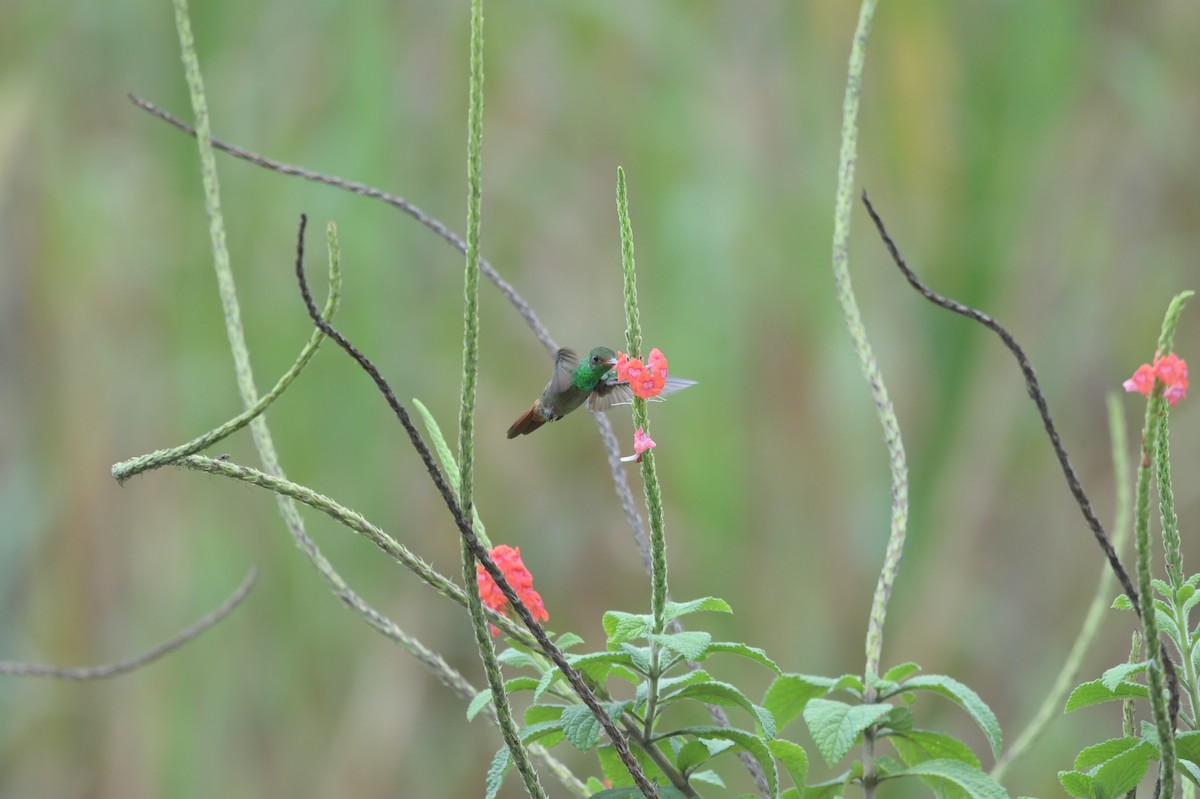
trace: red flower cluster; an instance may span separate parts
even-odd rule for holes
[[[526,605],[535,619],[542,622],[548,621],[549,617],[539,593],[533,589],[532,575],[522,562],[519,549],[505,545],[500,545],[493,548],[489,554],[523,603]],[[482,565],[477,563],[477,581],[483,605],[505,614],[510,608],[508,601],[491,576]],[[499,635],[500,630],[493,625],[490,630],[493,636]]]
[[[1127,392],[1137,392],[1149,397],[1154,388],[1156,378],[1165,384],[1163,395],[1167,402],[1172,406],[1185,397],[1188,386],[1186,361],[1173,353],[1165,356],[1157,357],[1153,364],[1142,364],[1129,379],[1124,382],[1123,386]]]
[[[616,369],[618,380],[622,382],[628,382],[635,396],[644,399],[649,399],[660,394],[665,384],[667,375],[667,360],[658,348],[652,348],[645,363],[641,359],[628,357],[625,353],[618,353]]]

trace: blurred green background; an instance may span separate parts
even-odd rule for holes
[[[401,650],[377,635],[336,601],[286,535],[271,496],[240,484],[166,468],[119,487],[108,474],[112,462],[189,439],[240,411],[213,275],[194,142],[129,105],[130,90],[190,118],[170,3],[63,4],[0,0],[0,658],[74,664],[110,661],[152,646],[220,602],[253,563],[263,571],[259,587],[234,616],[181,651],[131,676],[91,685],[9,678],[0,682],[0,797],[477,797],[499,737]],[[737,615],[696,619],[715,634],[763,647],[788,671],[861,672],[863,631],[889,525],[889,481],[878,423],[835,302],[829,260],[841,107],[855,2],[737,3],[580,0],[487,6],[483,248],[565,345],[620,344],[623,334],[614,189],[617,164],[629,174],[645,337],[700,386],[653,410],[675,597],[724,596]],[[911,263],[934,287],[994,314],[1027,346],[1080,475],[1104,520],[1114,500],[1103,400],[1151,353],[1168,298],[1198,284],[1200,4],[1182,0],[1138,4],[1076,0],[884,1],[867,56],[858,171]],[[1063,481],[1015,366],[992,335],[921,301],[896,273],[863,213],[856,207],[850,263],[864,318],[901,420],[911,469],[911,535],[889,615],[884,665],[911,660],[974,686],[1013,738],[1032,714],[1071,643],[1103,561]],[[461,231],[465,214],[467,4],[264,0],[194,3],[195,31],[216,135],[281,159],[397,191]],[[460,371],[462,256],[390,207],[221,158],[222,198],[253,364],[263,390],[289,365],[310,331],[290,275],[298,214],[312,216],[310,271],[320,275],[320,228],[332,218],[342,231],[346,288],[339,324],[387,373],[402,398],[418,397],[453,428]],[[557,628],[602,645],[601,611],[647,607],[648,583],[612,491],[595,427],[583,413],[519,441],[503,433],[546,382],[550,360],[516,314],[484,284],[476,498],[494,541],[519,545]],[[357,509],[450,575],[458,571],[457,537],[405,437],[366,378],[329,346],[268,415],[288,475]],[[310,531],[356,589],[482,685],[466,617],[360,538],[309,512]],[[1013,795],[1058,795],[1056,776],[1081,746],[1120,733],[1115,707],[1065,716],[1005,783]],[[1176,493],[1189,555],[1197,506],[1197,417],[1188,400],[1173,417]],[[1113,613],[1082,674],[1093,676],[1128,652],[1131,618]],[[981,734],[948,701],[919,701],[918,723],[964,734],[990,766]],[[759,666],[714,663],[713,671],[760,698],[768,676]],[[1179,328],[1180,353],[1196,356],[1196,307]],[[255,463],[246,433],[216,449]],[[732,759],[721,768],[733,793],[749,784]],[[1125,397],[1132,449],[1144,405]],[[558,749],[586,776],[595,761]],[[613,420],[628,445],[630,421],[619,411]]]

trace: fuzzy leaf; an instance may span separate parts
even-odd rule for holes
[[[805,751],[800,745],[788,740],[778,738],[766,742],[773,756],[782,763],[797,789],[803,790],[806,784],[808,769],[808,759]]]
[[[526,725],[534,725],[539,723],[559,720],[563,712],[567,706],[562,704],[534,704],[526,708],[523,718]]]
[[[491,763],[486,775],[486,786],[485,799],[492,799],[496,796],[511,765],[511,756],[507,747],[503,747],[498,750]]]
[[[1133,609],[1133,605],[1126,594],[1121,594],[1115,598],[1111,606],[1114,609],[1131,611]],[[1061,774],[1060,776],[1060,783],[1061,781]]]
[[[1147,772],[1151,758],[1156,754],[1155,748],[1143,740],[1135,746],[1103,763],[1092,774],[1092,791],[1096,797],[1118,797],[1135,788]]]
[[[765,741],[753,733],[735,728],[711,726],[684,728],[677,733],[698,737],[729,740],[737,747],[749,752],[758,762],[762,769],[768,784],[770,796],[776,796],[778,792],[778,776],[773,757]]]
[[[542,668],[540,665],[531,655],[516,648],[509,648],[498,653],[497,658],[498,662],[518,668],[523,667],[529,667],[541,672]]]
[[[832,688],[834,681],[829,678],[797,674],[784,674],[777,678],[768,689],[764,698],[763,705],[772,713],[778,728],[782,728],[801,715],[806,704],[812,699],[825,696]]]
[[[841,760],[855,744],[858,737],[863,731],[891,711],[892,705],[884,704],[850,705],[843,702],[814,697],[804,706],[803,715],[818,749],[828,765],[832,766]]]
[[[756,718],[763,729],[764,738],[773,738],[775,734],[775,722],[769,711],[753,704],[741,691],[731,684],[713,680],[689,684],[661,697],[661,701],[664,705],[682,699],[692,699],[709,704],[741,707]]]
[[[567,632],[561,635],[555,642],[556,646],[561,650],[565,651],[571,647],[576,646],[583,643],[584,639],[575,633]]]
[[[653,629],[653,618],[647,614],[634,614],[617,611],[607,611],[603,617],[603,626],[608,639],[609,648],[615,647],[621,644],[644,636]]]
[[[726,601],[715,597],[705,597],[693,601],[681,603],[668,601],[665,608],[665,618],[668,622],[681,616],[697,612],[709,612],[732,613],[732,609]]]
[[[1079,684],[1068,698],[1064,711],[1068,713],[1080,708],[1112,701],[1128,698],[1148,698],[1148,690],[1146,686],[1131,682],[1123,682],[1112,689],[1105,687],[1100,679]]]
[[[724,782],[715,771],[709,769],[695,772],[691,775],[691,779],[699,782],[703,782],[723,788],[725,787]]]
[[[624,643],[620,645],[620,650],[624,653],[630,655],[630,663],[632,667],[643,674],[648,674],[651,667],[648,647],[637,647],[628,643]]]
[[[1177,758],[1190,761],[1200,766],[1200,731],[1188,731],[1177,734],[1175,740],[1175,746]]]
[[[725,653],[737,655],[754,661],[770,669],[778,675],[783,673],[773,660],[766,655],[765,651],[759,648],[736,642],[712,642],[700,660],[705,660],[715,653]]]
[[[925,730],[914,729],[888,736],[888,740],[895,748],[906,766],[912,766],[928,760],[953,759],[963,762],[977,769],[981,768],[980,761],[971,749],[957,739],[942,733]]]
[[[562,712],[562,729],[568,741],[580,751],[588,751],[598,743],[602,729],[601,724],[588,707],[582,704],[569,706]]]
[[[1141,739],[1133,737],[1123,737],[1105,741],[1085,748],[1076,757],[1074,763],[1075,770],[1085,772],[1142,743]]]
[[[920,670],[920,666],[914,662],[906,662],[893,667],[883,674],[881,679],[897,682],[902,682],[913,674]]]
[[[486,706],[492,701],[492,693],[490,688],[479,691],[474,697],[469,704],[466,715],[469,722]]]
[[[548,689],[563,676],[561,671],[555,670],[545,672],[537,683],[534,690],[533,701],[538,702]]]
[[[924,675],[914,677],[905,683],[905,690],[929,690],[945,696],[961,706],[983,731],[991,746],[993,754],[998,756],[1001,748],[1002,736],[1000,725],[994,713],[976,692],[964,684],[950,677],[942,675]]]
[[[596,752],[603,774],[615,788],[634,787],[633,779],[610,743],[597,747]],[[632,752],[645,772],[648,779],[659,785],[660,795],[663,789],[661,786],[666,785],[669,781],[649,756],[639,747],[633,747]],[[640,791],[632,796],[641,796]]]
[[[676,766],[683,774],[688,775],[700,765],[707,761],[711,757],[708,747],[700,740],[691,740],[684,743],[676,754]]]
[[[1122,663],[1110,668],[1103,673],[1100,681],[1103,686],[1110,691],[1116,690],[1118,685],[1131,675],[1144,672],[1151,662],[1147,660],[1135,663]]]
[[[889,774],[880,778],[888,780],[908,776],[915,776],[923,778],[935,778],[949,782],[975,799],[1010,799],[1004,788],[982,771],[959,760],[944,759],[926,761]]]
[[[1060,783],[1068,794],[1076,799],[1092,799],[1092,778],[1078,771],[1061,771],[1058,775]]]
[[[688,661],[695,661],[703,656],[712,640],[711,634],[700,631],[683,631],[685,632],[659,634],[651,633],[645,634],[645,638],[658,644],[665,650],[679,655]]]

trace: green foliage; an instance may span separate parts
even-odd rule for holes
[[[976,767],[955,759],[931,759],[881,776],[881,780],[891,780],[903,777],[915,776],[933,784],[949,783],[964,792],[973,799],[1008,799],[1008,795],[1004,788]]]

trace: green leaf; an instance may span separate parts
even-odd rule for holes
[[[982,771],[959,760],[945,759],[925,761],[881,777],[881,780],[889,780],[907,776],[944,780],[964,791],[974,799],[1010,799],[1005,789]]]
[[[712,640],[711,634],[700,631],[683,631],[685,632],[659,634],[651,633],[645,634],[645,638],[658,644],[665,650],[677,654],[690,661],[695,661],[702,658]]]
[[[914,677],[905,683],[905,690],[929,690],[940,694],[960,705],[984,732],[995,756],[999,755],[1002,742],[1001,728],[995,715],[988,706],[976,692],[964,684],[950,677],[943,675],[923,675]]]
[[[1168,604],[1162,600],[1155,600],[1155,614],[1157,623],[1160,629],[1168,634],[1177,643],[1181,641],[1180,631],[1172,615],[1172,610]]]
[[[1110,691],[1116,690],[1117,686],[1130,676],[1145,671],[1151,662],[1147,660],[1135,663],[1125,663],[1119,664],[1105,671],[1101,678],[1101,684]]]
[[[1200,767],[1194,762],[1190,760],[1178,760],[1179,771],[1186,776],[1195,784],[1200,785]]]
[[[634,787],[634,781],[610,743],[597,748],[596,752],[603,774],[615,788]],[[670,782],[649,756],[640,748],[635,747],[630,749],[650,780],[662,787]],[[632,796],[641,797],[640,792]],[[660,787],[660,793],[664,789]]]
[[[1147,772],[1151,758],[1156,754],[1155,748],[1143,740],[1135,746],[1103,763],[1092,774],[1092,787],[1093,795],[1099,797],[1118,797],[1135,788]]]
[[[972,750],[966,745],[952,736],[933,731],[914,729],[888,736],[887,740],[891,743],[907,767],[930,760],[952,759],[961,761],[977,769],[981,768],[981,763]]]
[[[1162,579],[1154,578],[1151,582],[1154,592],[1164,597],[1169,598],[1173,595],[1173,591],[1170,585]]]
[[[705,597],[693,601],[681,603],[667,601],[665,609],[665,621],[670,621],[681,616],[701,611],[727,613],[732,613],[732,609],[726,601],[715,597]]]
[[[1133,611],[1133,604],[1125,594],[1122,594],[1117,596],[1111,606],[1114,609]],[[1061,774],[1060,776],[1060,782],[1061,780]]]
[[[1060,783],[1068,794],[1077,799],[1092,799],[1092,778],[1078,771],[1061,771],[1058,775]]]
[[[920,670],[920,666],[914,662],[906,662],[893,667],[883,674],[882,679],[897,682],[902,682],[910,676]]]
[[[803,799],[834,799],[843,795],[845,786],[856,776],[854,770],[850,770],[837,777],[807,787],[803,793]]]
[[[834,681],[828,678],[798,674],[784,674],[774,680],[766,692],[763,704],[772,714],[780,730],[803,713],[805,705],[812,699],[825,696],[832,688]]]
[[[860,699],[865,690],[865,687],[862,678],[854,674],[845,674],[838,678],[832,689],[834,691],[848,691]]]
[[[697,771],[691,775],[691,780],[696,781],[703,782],[724,788],[725,786],[724,782],[716,772],[709,769],[710,770]]]
[[[543,740],[543,745],[548,749],[563,739],[562,723],[559,718],[546,721],[540,722],[523,727],[519,731],[519,736],[522,742],[526,745]],[[550,738],[554,740],[545,740]]]
[[[799,744],[783,739],[777,738],[766,742],[773,756],[782,764],[797,788],[803,790],[806,784],[808,769],[808,759],[805,751]]]
[[[633,614],[617,611],[607,611],[603,617],[603,626],[608,639],[609,648],[615,647],[625,642],[631,641],[644,636],[653,629],[653,618],[647,614]]]
[[[570,743],[581,751],[588,751],[598,743],[602,729],[599,721],[587,706],[581,704],[568,706],[563,712],[561,720],[563,732]]]
[[[534,725],[542,722],[555,721],[561,718],[562,714],[567,706],[562,704],[535,704],[526,708],[524,715],[524,720],[526,725]]]
[[[1180,603],[1183,617],[1187,618],[1194,607],[1200,600],[1200,591],[1196,591],[1196,586],[1189,583],[1180,589],[1181,596],[1187,588],[1191,588],[1191,593],[1181,600],[1177,599]]]
[[[814,697],[804,706],[803,715],[818,749],[828,765],[832,766],[841,760],[855,744],[858,737],[864,730],[885,716],[893,707],[889,704],[850,705],[843,702]]]
[[[715,653],[727,653],[737,655],[754,661],[770,669],[778,675],[783,673],[773,660],[767,656],[764,650],[735,642],[712,642],[700,660],[704,660]]]
[[[486,786],[485,799],[492,799],[496,796],[511,765],[511,756],[507,747],[502,747],[493,758],[486,775]]]
[[[676,766],[686,776],[711,757],[708,747],[700,740],[691,740],[684,743],[676,754]]]
[[[566,660],[587,679],[598,685],[602,685],[611,674],[638,685],[642,680],[630,669],[635,667],[635,658],[627,651],[612,651],[582,654],[570,656]]]
[[[1185,606],[1197,593],[1195,585],[1185,583],[1178,588],[1175,592],[1174,601],[1177,606]]]
[[[881,722],[881,727],[894,732],[902,733],[912,729],[914,722],[913,714],[907,707],[899,706],[895,706]]]
[[[1083,749],[1076,757],[1074,763],[1074,769],[1085,772],[1142,743],[1141,739],[1133,737],[1125,737],[1121,738],[1110,739]]]
[[[718,681],[710,680],[704,682],[688,684],[661,697],[661,703],[665,705],[683,699],[693,699],[704,703],[725,706],[738,706],[755,716],[763,730],[764,737],[769,739],[775,736],[775,722],[769,711],[753,704],[741,691],[731,684]]]
[[[737,747],[749,752],[760,765],[768,784],[770,797],[778,794],[778,775],[773,757],[765,741],[753,733],[735,728],[711,726],[698,726],[679,730],[672,734],[684,734],[704,739],[709,738],[729,740]]]
[[[575,633],[567,632],[559,636],[555,643],[558,648],[564,651],[579,644],[583,643],[584,639]]]
[[[590,776],[585,783],[585,790],[588,792],[589,796],[604,790],[604,786],[601,780],[594,776]]]
[[[620,645],[620,651],[630,656],[630,662],[633,668],[647,676],[651,668],[649,647],[638,647],[628,643],[624,643]]]
[[[1178,733],[1175,738],[1175,747],[1177,758],[1181,760],[1188,760],[1200,766],[1200,731],[1189,731]]]
[[[1148,698],[1148,690],[1146,686],[1131,682],[1123,682],[1112,689],[1105,687],[1100,679],[1079,684],[1068,698],[1064,711],[1068,713],[1080,708],[1112,701],[1128,698]]]
[[[541,673],[543,667],[528,653],[515,648],[509,648],[498,653],[497,658],[498,662],[515,667],[527,667],[535,669]]]

